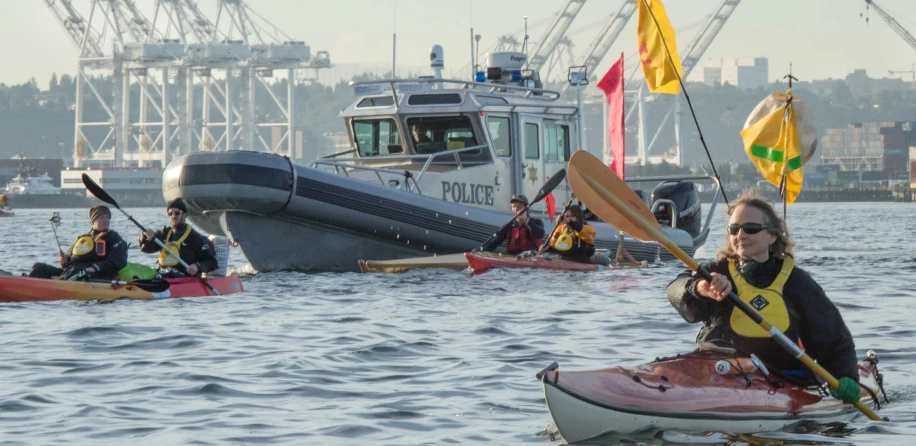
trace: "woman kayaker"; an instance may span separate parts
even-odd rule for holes
[[[687,322],[701,322],[705,324],[696,338],[698,343],[706,342],[733,348],[746,355],[755,354],[773,369],[795,376],[805,368],[799,361],[788,354],[760,328],[725,298],[734,289],[741,299],[753,307],[773,326],[801,345],[812,358],[840,381],[840,391],[830,390],[834,397],[849,403],[858,402],[860,394],[855,346],[852,337],[839,311],[809,274],[795,265],[792,252],[795,243],[790,237],[785,223],[765,200],[752,194],[745,194],[729,205],[726,244],[718,253],[717,260],[704,266],[712,275],[712,283],[694,276],[690,272],[681,273],[667,288],[668,299]]]
[[[537,253],[553,252],[558,253],[563,259],[576,261],[582,263],[591,263],[591,258],[595,252],[595,240],[596,232],[595,228],[587,223],[584,218],[584,213],[579,205],[570,205],[565,210],[558,222],[559,224],[551,235],[547,244],[541,246]]]

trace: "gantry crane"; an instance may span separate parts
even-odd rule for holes
[[[681,78],[686,79],[718,34],[741,0],[723,0],[697,37],[687,46],[688,50],[681,58],[682,66]],[[671,106],[657,129],[647,147],[645,143],[645,136],[644,132],[645,126],[644,117],[641,112],[645,82],[641,81],[638,93],[638,99],[634,105],[640,109],[639,117],[640,123],[639,127],[638,140],[640,162],[644,163],[648,154],[670,117],[675,115],[675,138],[678,155],[675,161],[678,165],[682,164],[682,154],[680,140],[680,98],[674,98]]]
[[[614,42],[620,34],[627,23],[637,9],[637,0],[625,0],[619,9],[609,17],[607,21],[595,39],[586,50],[583,59],[574,65],[584,65],[592,78],[596,77],[595,70],[609,51]],[[571,86],[568,83],[564,88],[564,92]]]
[[[530,58],[527,65],[527,69],[536,72],[540,70],[545,65],[567,31],[584,4],[586,0],[569,0],[564,9],[559,12],[543,37],[534,53]]]
[[[914,49],[916,49],[916,39],[891,15],[872,0],[865,0],[867,12],[871,7],[885,20],[890,27]],[[866,15],[866,23],[868,23],[868,18]]]
[[[889,74],[912,74],[912,84],[911,88],[916,91],[916,63],[914,63],[911,70],[889,70]]]

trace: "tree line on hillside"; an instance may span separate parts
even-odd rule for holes
[[[59,156],[61,143],[69,155],[73,145],[76,84],[73,76],[52,74],[45,90],[34,78],[17,85],[0,84],[0,131],[4,136],[0,141],[0,156],[9,156],[21,153],[31,156]],[[728,84],[711,86],[701,83],[688,83],[687,87],[706,145],[717,164],[729,161],[736,163],[746,162],[739,133],[747,116],[758,102],[771,92],[784,92],[787,86],[783,84],[772,84],[767,88],[740,90]],[[797,84],[792,92],[809,106],[817,118],[820,132],[827,128],[844,127],[852,122],[916,120],[916,91],[863,90],[854,95],[844,80],[834,82],[821,81],[817,89],[808,88],[806,83]],[[296,126],[304,132],[304,141],[319,141],[323,134],[344,132],[343,123],[337,115],[356,98],[346,81],[330,86],[312,82],[297,82],[295,94],[298,112]],[[681,142],[688,164],[709,164],[688,108],[685,103],[681,109]],[[663,95],[646,104],[646,121],[649,127],[661,123],[675,97]],[[256,108],[259,119],[276,119],[281,113],[264,91],[260,91]],[[92,92],[83,89],[87,99],[84,114],[86,120],[107,120],[107,115],[100,103],[91,99]],[[661,132],[652,150],[654,154],[663,153],[674,144],[674,133],[669,122],[667,131]],[[97,76],[92,79],[102,97],[110,97],[113,93],[110,77]],[[133,118],[139,114],[139,88],[135,83],[130,90]],[[280,79],[270,84],[276,95],[285,97],[287,79]],[[193,94],[198,117],[203,96],[203,89],[198,85]],[[628,154],[636,147],[636,133],[628,130],[627,140]],[[366,72],[353,80],[366,80],[386,78],[387,74],[375,75]],[[599,132],[591,131],[591,138],[600,138]],[[260,82],[257,88],[266,89]],[[561,85],[548,85],[557,89]],[[174,87],[171,94],[178,94]],[[655,132],[648,132],[651,139]]]

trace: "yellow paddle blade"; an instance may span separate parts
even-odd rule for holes
[[[627,184],[621,180],[600,160],[589,152],[582,150],[574,153],[569,162],[567,180],[574,193],[593,213],[612,226],[633,237],[644,241],[657,240],[657,238],[649,234],[647,225],[655,228],[661,231],[659,224],[645,204]],[[624,206],[633,210],[645,220],[635,222],[620,210],[619,206]]]
[[[662,230],[658,222],[635,192],[607,168],[598,158],[586,151],[578,151],[570,158],[568,170],[567,180],[575,195],[594,213],[607,223],[627,234],[640,240],[657,242],[695,271],[700,265],[669,239]]]

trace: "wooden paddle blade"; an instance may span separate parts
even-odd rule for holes
[[[660,241],[658,234],[652,234],[652,229],[657,230],[661,237],[665,237],[657,221],[645,204],[627,184],[619,178],[595,156],[583,149],[574,153],[569,162],[568,183],[575,194],[591,211],[605,222],[633,237],[645,241]],[[633,212],[625,212],[624,207]]]
[[[110,204],[116,208],[120,208],[119,207],[115,200],[96,183],[86,174],[84,172],[81,177],[84,185],[91,194],[100,200],[109,204]]]
[[[544,198],[548,194],[558,186],[566,177],[566,169],[562,169],[551,176],[549,180],[545,183],[531,202],[531,204],[538,202]]]

